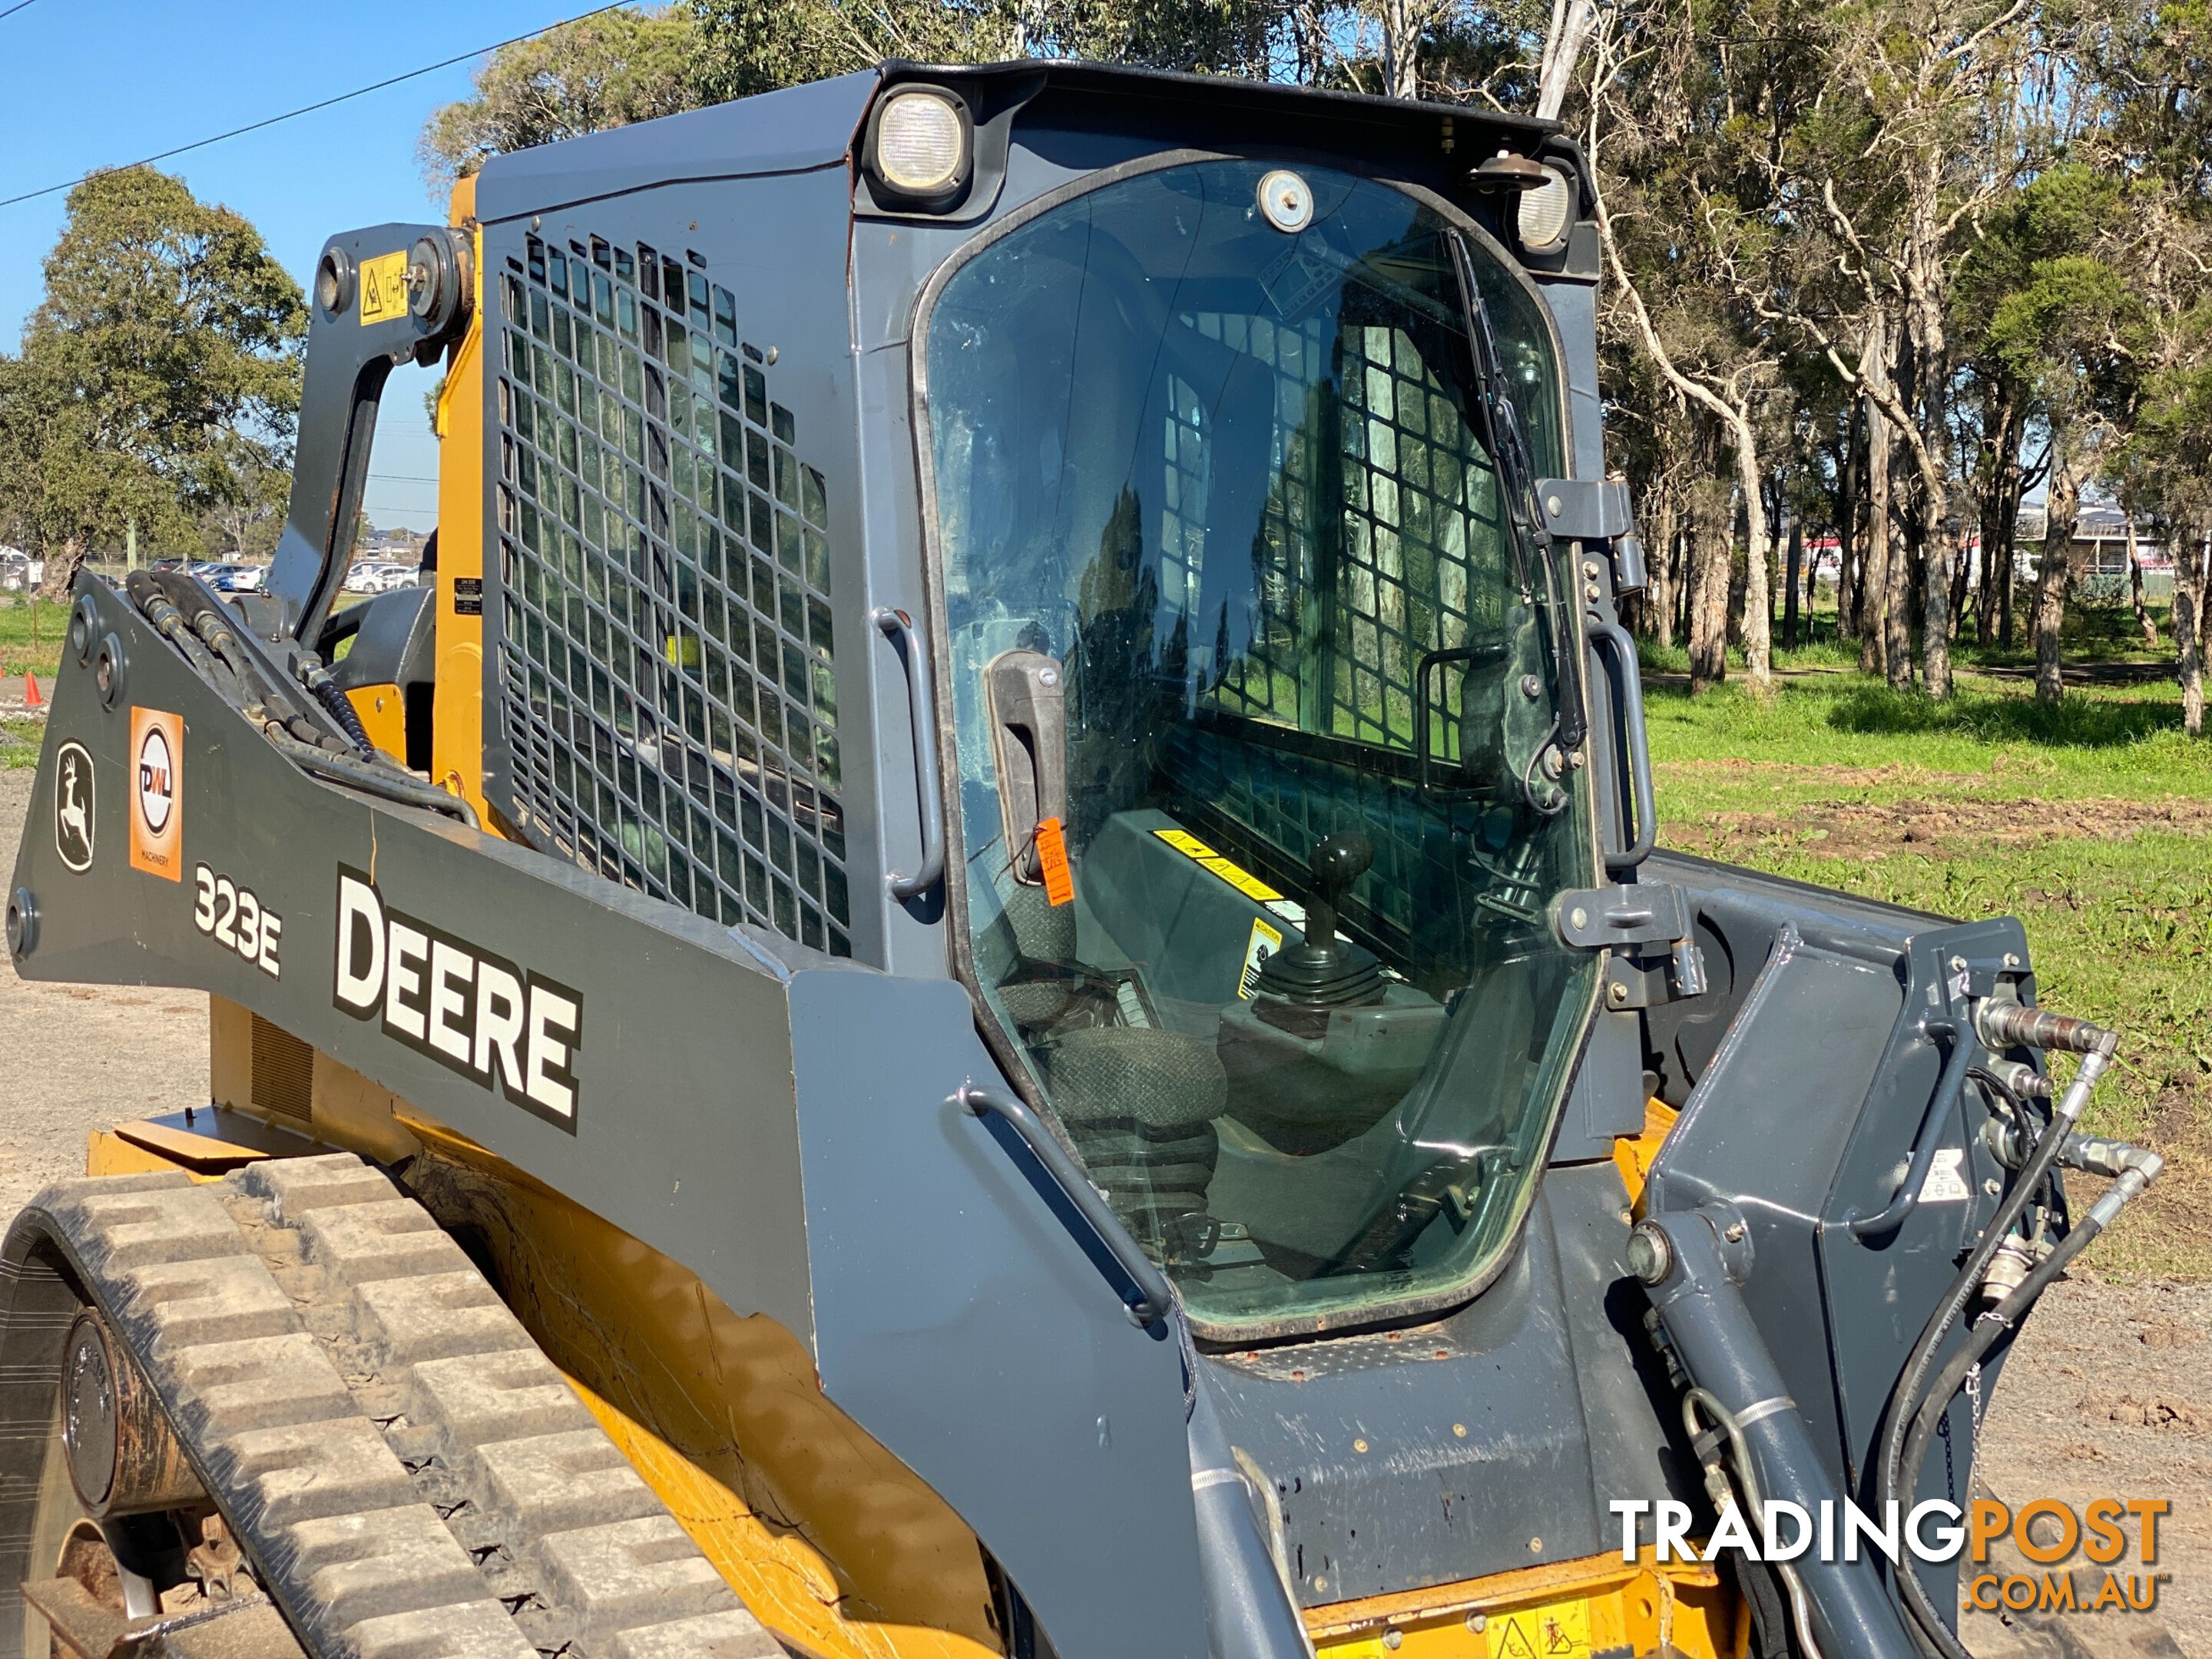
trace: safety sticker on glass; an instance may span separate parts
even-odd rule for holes
[[[1237,994],[1242,1000],[1251,1000],[1255,994],[1262,968],[1268,958],[1280,950],[1283,935],[1276,929],[1255,917],[1253,922],[1245,955]]]
[[[1042,820],[1038,825],[1034,837],[1038,865],[1048,902],[1055,908],[1073,902],[1074,888],[1061,821],[1057,817]]]

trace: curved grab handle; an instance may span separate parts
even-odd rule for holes
[[[1174,1307],[1173,1290],[1164,1273],[1142,1251],[1079,1166],[1027,1105],[1012,1096],[969,1085],[957,1091],[955,1101],[979,1117],[994,1115],[1018,1135],[1069,1204],[1076,1209],[1143,1299],[1127,1306],[1132,1322],[1140,1328],[1150,1328]]]
[[[908,683],[922,839],[921,867],[912,875],[888,872],[884,881],[892,897],[903,902],[924,894],[943,878],[945,867],[945,811],[934,729],[934,696],[927,653],[907,612],[880,606],[871,612],[871,620],[884,635],[901,646]]]
[[[1958,1105],[1977,1046],[1970,1034],[1958,1023],[1946,1018],[1930,1018],[1921,1022],[1922,1033],[1931,1040],[1948,1036],[1953,1047],[1918,1128],[1905,1180],[1885,1208],[1872,1215],[1850,1211],[1844,1218],[1851,1235],[1859,1239],[1894,1231],[1914,1212],[1943,1136],[1945,1123]]]
[[[1634,638],[1624,627],[1593,614],[1585,615],[1591,641],[1607,661],[1614,684],[1620,690],[1636,820],[1636,839],[1624,849],[1605,854],[1607,873],[1620,875],[1638,866],[1654,849],[1656,823],[1656,806]]]

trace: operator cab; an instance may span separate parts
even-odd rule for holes
[[[1195,1325],[1211,1335],[1273,1334],[1463,1300],[1503,1263],[1525,1212],[1593,1004],[1593,957],[1561,945],[1545,916],[1554,894],[1591,884],[1597,841],[1581,774],[1581,644],[1549,544],[1535,532],[1532,478],[1565,471],[1560,378],[1541,300],[1494,241],[1430,195],[1316,162],[1164,157],[1017,216],[940,270],[915,325],[933,532],[957,729],[958,881],[967,966],[1012,1061],[1032,1073],[1097,1184],[1176,1281]]]

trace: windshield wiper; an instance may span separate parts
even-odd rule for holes
[[[1523,426],[1507,386],[1492,331],[1475,280],[1472,252],[1456,230],[1449,236],[1476,379],[1484,436],[1498,471],[1502,501],[1524,593],[1529,592],[1532,564],[1540,572],[1551,624],[1547,635],[1555,683],[1561,690],[1554,742],[1563,761],[1580,747],[1588,732],[1588,708],[1583,659],[1571,611],[1563,593],[1549,534],[1537,505],[1534,465]]]

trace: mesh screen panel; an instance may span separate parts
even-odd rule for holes
[[[698,258],[593,239],[559,247],[532,236],[501,273],[498,703],[510,769],[502,807],[538,838],[588,868],[729,925],[748,921],[835,955],[851,954],[823,474],[799,459],[794,415],[771,397],[769,355],[741,337],[737,296],[706,277]]]
[[[1295,329],[1255,319],[1201,313],[1189,319],[1200,333],[1270,363],[1278,375],[1272,487],[1254,557],[1261,573],[1261,623],[1249,650],[1211,694],[1223,710],[1404,750],[1413,746],[1413,672],[1425,653],[1466,645],[1472,632],[1503,629],[1501,564],[1507,547],[1494,471],[1433,368],[1403,331],[1344,319],[1328,340],[1318,319]],[[1333,344],[1342,404],[1325,414],[1315,390]],[[1328,659],[1321,675],[1300,675],[1296,661],[1313,635]],[[1170,423],[1170,477],[1192,470],[1179,456],[1188,441]],[[1171,504],[1164,539],[1171,568],[1182,536]],[[1341,495],[1340,523],[1316,512],[1315,495]],[[1316,531],[1337,538],[1334,561],[1318,556]]]
[[[1465,853],[1409,801],[1415,672],[1423,655],[1503,633],[1508,547],[1494,470],[1432,368],[1403,331],[1346,319],[1275,326],[1259,318],[1200,313],[1185,319],[1202,334],[1267,363],[1277,376],[1271,489],[1255,543],[1230,554],[1251,557],[1257,571],[1260,612],[1249,646],[1203,697],[1215,710],[1261,723],[1235,744],[1194,729],[1175,736],[1208,831],[1300,890],[1312,846],[1335,830],[1363,828],[1376,850],[1369,905],[1354,905],[1379,942],[1410,954],[1422,929],[1455,921],[1464,885],[1453,866]],[[1198,590],[1206,465],[1196,452],[1204,415],[1172,386],[1165,441],[1169,499],[1163,520],[1162,588],[1170,604]],[[1433,709],[1431,750],[1445,760],[1457,751],[1457,721]],[[1320,391],[1333,352],[1340,400],[1328,408]],[[1431,703],[1439,703],[1456,681],[1449,674],[1431,678]]]

